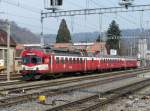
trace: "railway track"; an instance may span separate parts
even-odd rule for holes
[[[21,78],[21,74],[15,73],[11,73],[10,76],[10,80],[19,80]],[[0,81],[6,81],[7,79],[7,74],[5,73],[0,73]]]
[[[101,93],[102,98],[97,94],[91,96],[78,100],[72,102],[59,106],[46,110],[47,111],[63,111],[61,110],[66,111],[92,111],[101,107],[102,106],[111,102],[117,98],[122,96],[126,94],[129,94],[149,85],[150,85],[150,79],[148,79],[138,82],[125,86],[115,89],[105,92],[103,94]]]
[[[61,84],[61,81],[69,81],[67,80],[72,81],[70,80],[75,81],[78,79],[84,80],[89,79],[96,78],[101,77],[99,78],[108,77],[110,76],[122,74],[135,72],[145,70],[149,70],[149,68],[138,68],[140,69],[136,69],[121,71],[112,72],[100,73],[100,74],[98,73],[88,76],[87,75],[79,77],[68,77],[64,79],[60,78],[62,79],[57,79],[48,81],[44,81],[47,85],[47,82],[50,82],[51,84],[55,83],[53,84],[56,85],[58,84],[54,84],[60,82]],[[6,82],[4,81],[0,82],[0,86],[0,87],[7,86],[8,86],[8,85],[12,87],[12,88],[9,89],[8,87],[8,90],[14,89],[15,91],[15,87],[16,89],[25,88],[25,86],[34,85],[34,84],[41,85],[42,85],[43,81],[42,83],[39,81],[33,81],[35,82],[28,81],[24,81],[17,79],[15,79],[15,81]],[[4,79],[3,78],[3,76],[6,76],[6,74],[0,74],[0,81],[2,80],[6,80]],[[23,86],[17,87],[15,86],[19,84],[24,84]],[[6,90],[7,90],[7,88],[3,88]],[[29,82],[31,84],[28,84]],[[14,77],[17,78],[19,77]],[[25,84],[26,82],[27,84]],[[13,87],[14,84],[14,88]],[[19,75],[20,77],[20,74]],[[1,77],[2,76],[2,79]]]
[[[100,78],[115,76],[123,75],[129,73],[134,74],[138,74],[136,72],[142,73],[138,71],[146,72],[144,71],[148,71],[150,70],[147,68],[142,69],[128,70],[126,71],[112,72],[110,73],[98,74],[86,76],[78,77],[74,77],[62,79],[59,79],[47,81],[43,81],[29,82],[29,83],[25,81],[19,81],[7,83],[0,84],[1,88],[0,86],[0,94],[7,94],[4,92],[10,93],[17,92],[28,91],[40,88],[54,86],[75,82],[86,80],[90,80]],[[137,75],[133,75],[135,76]]]
[[[132,76],[129,74],[125,76],[121,76],[110,78],[104,79],[100,81],[100,80],[89,82],[82,83],[78,84],[71,85],[68,83],[65,84],[65,86],[56,87],[51,89],[44,89],[40,90],[42,89],[37,90],[37,87],[36,90],[27,94],[23,94],[15,96],[3,98],[4,99],[0,99],[0,106],[1,108],[10,106],[18,104],[24,102],[32,100],[34,100],[40,95],[53,96],[60,94],[65,93],[76,90],[85,88],[95,86],[99,84],[103,84],[114,81],[121,80],[126,78],[135,77],[137,72],[136,73],[134,71],[133,75],[135,76]],[[139,73],[149,72],[148,71],[150,70],[147,70],[138,72]],[[78,81],[81,81],[81,79],[80,77]],[[89,80],[90,78],[90,76],[88,76]],[[94,76],[91,77],[91,78],[93,77],[94,79]],[[75,84],[77,82],[76,80]],[[57,84],[59,84],[58,82]],[[68,84],[70,85],[67,85]]]

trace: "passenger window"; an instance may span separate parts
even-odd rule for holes
[[[59,64],[59,57],[57,57],[56,60],[56,64]]]
[[[79,61],[79,58],[77,58],[77,63],[81,63]]]
[[[65,63],[68,63],[68,58],[65,58]]]
[[[69,63],[72,64],[72,58],[69,58]]]
[[[63,57],[61,58],[62,64],[64,64],[64,58]]]
[[[82,63],[82,58],[80,58],[80,63]]]
[[[49,59],[49,64],[51,64],[51,56]]]
[[[94,58],[92,58],[92,63],[94,60]]]
[[[73,62],[75,65],[76,61],[75,58],[73,58]]]

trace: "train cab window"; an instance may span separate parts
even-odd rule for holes
[[[31,58],[31,63],[36,64],[38,64],[42,62],[42,58],[37,56],[33,56],[29,57]]]
[[[59,64],[59,57],[56,57],[56,64]]]
[[[82,63],[82,58],[80,58],[80,63]]]
[[[62,64],[66,63],[65,62],[63,56],[61,59]]]

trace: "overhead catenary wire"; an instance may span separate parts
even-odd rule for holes
[[[30,12],[33,12],[39,14],[39,18],[37,18],[29,16],[23,16],[25,15],[18,14],[7,12],[3,13],[6,14],[8,16],[19,17],[19,19],[22,18],[23,19],[27,19],[35,21],[38,21],[40,24],[40,16],[41,10],[38,8],[34,8],[30,6],[17,2],[5,0],[2,0],[2,2],[7,4],[12,5],[16,7],[24,9]],[[38,29],[40,30],[40,26],[38,26],[31,24],[23,22],[21,22],[17,21],[17,23],[28,26],[31,26],[31,28]],[[49,30],[49,28],[48,27],[44,27],[44,28]],[[55,29],[50,29],[53,30]]]
[[[86,27],[85,27],[85,23],[84,25],[81,25],[84,23],[81,23],[81,24],[77,25],[82,27],[93,29],[94,30],[98,28],[96,28],[97,26],[96,25],[89,23],[91,24],[86,25]],[[83,9],[84,7],[78,5],[71,0],[71,1],[68,0],[70,4],[72,4],[77,7]],[[89,1],[91,0],[86,0],[85,3],[86,1],[85,5],[86,3],[86,7],[89,7]],[[84,19],[85,22],[87,18],[87,17],[85,14]],[[74,24],[78,24],[76,23],[74,22]]]
[[[27,19],[31,20],[31,19],[35,21],[36,19],[36,21],[40,21],[40,17],[38,18],[33,17],[29,16],[25,16],[18,14],[20,15],[10,13],[8,12],[4,12],[4,14],[6,14],[10,16],[17,17],[25,19]]]
[[[71,1],[69,0],[66,1],[69,2],[69,5],[75,6],[79,8],[82,8],[82,6],[76,3],[72,2],[72,0]]]
[[[18,4],[17,2],[14,2],[6,0],[2,0],[1,2],[11,5],[13,5],[13,6],[21,8],[26,10],[32,12],[40,14],[41,13],[41,9],[37,9],[36,7],[36,9],[32,7],[22,4]]]
[[[117,16],[127,21],[128,22],[133,24],[134,25],[138,26],[139,25],[135,22],[123,16],[119,15],[116,13],[115,13],[117,18]],[[95,3],[95,5],[99,6],[99,5]],[[109,2],[110,2],[110,1],[106,1]],[[91,0],[93,1],[95,0]],[[111,2],[111,3],[112,3],[113,2]]]
[[[90,1],[96,6],[101,7],[106,7],[103,5],[101,5],[97,2],[93,0]]]

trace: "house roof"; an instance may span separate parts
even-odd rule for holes
[[[68,49],[72,48],[72,43],[56,43],[55,45],[54,43],[54,48],[70,48]]]
[[[0,46],[7,46],[7,33],[4,31],[0,29]],[[16,42],[14,41],[12,37],[10,37],[10,45],[11,47],[15,47],[16,46]]]

